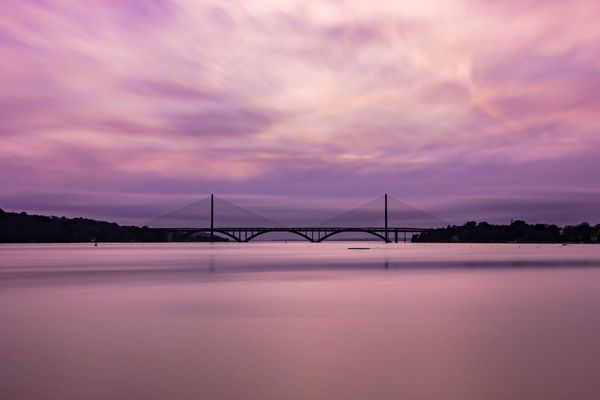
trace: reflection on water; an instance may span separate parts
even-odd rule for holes
[[[597,399],[600,395],[600,347],[597,340],[600,329],[600,246],[498,245],[354,244],[370,250],[349,250],[349,243],[230,243],[225,244],[45,245],[1,245],[0,255],[0,398],[13,399],[490,399]]]

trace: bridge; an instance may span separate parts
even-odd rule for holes
[[[357,232],[369,234],[388,243],[392,242],[391,237],[396,244],[401,239],[407,243],[407,234],[414,234],[428,231],[431,229],[421,228],[411,228],[389,227],[387,229],[380,227],[276,227],[254,227],[232,228],[208,228],[154,228],[169,232],[179,234],[179,239],[196,233],[207,233],[212,237],[216,234],[221,234],[230,238],[237,242],[248,242],[264,234],[274,232],[285,232],[294,234],[311,242],[321,242],[338,234],[342,233]]]
[[[266,234],[275,232],[290,233],[308,241],[316,243],[321,242],[343,233],[360,233],[367,234],[386,243],[397,243],[401,241],[405,242],[414,234],[430,231],[432,227],[410,227],[393,225],[389,224],[388,194],[383,197],[383,209],[376,213],[380,213],[381,226],[366,225],[362,226],[336,226],[332,224],[323,226],[301,227],[285,227],[251,212],[256,219],[266,220],[262,225],[234,226],[215,226],[215,196],[210,194],[210,223],[204,226],[190,226],[188,221],[194,217],[189,211],[190,206],[165,215],[176,221],[170,223],[169,227],[157,227],[152,229],[165,231],[172,239],[183,240],[198,233],[209,234],[211,239],[215,239],[219,234],[237,242],[249,242]],[[177,226],[178,220],[182,220],[181,215],[185,218],[184,220],[188,226]],[[248,211],[227,202],[230,207],[248,213]],[[357,214],[358,207],[349,218]],[[256,222],[251,218],[249,222]],[[165,216],[154,219],[159,220]]]

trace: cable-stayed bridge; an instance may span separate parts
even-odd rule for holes
[[[388,243],[401,241],[406,242],[412,235],[428,231],[438,226],[447,224],[441,219],[390,197],[387,194],[376,199],[312,226],[286,226],[213,195],[149,221],[146,226],[165,231],[172,239],[183,240],[196,234],[210,235],[210,238],[225,237],[237,242],[248,242],[270,233],[290,233],[311,242],[320,242],[341,234],[366,234]]]

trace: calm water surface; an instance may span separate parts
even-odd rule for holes
[[[485,399],[600,399],[600,245],[448,245],[357,243],[256,243],[242,244],[154,244],[0,245],[0,399],[29,399],[411,399],[476,400]],[[351,250],[347,247],[369,247],[369,250]]]

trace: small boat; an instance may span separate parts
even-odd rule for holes
[[[371,248],[367,247],[350,247],[347,249],[352,250],[368,250]]]

